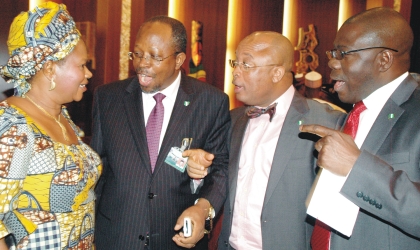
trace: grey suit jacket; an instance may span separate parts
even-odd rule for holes
[[[314,156],[314,136],[304,135],[299,131],[299,120],[304,124],[320,124],[332,128],[340,129],[346,114],[334,110],[329,106],[303,97],[296,91],[282,128],[276,148],[266,191],[265,196],[261,217],[261,225],[263,248],[269,250],[276,249],[295,250],[311,249],[309,244],[313,226],[305,222],[307,216],[306,212],[305,201],[313,182],[315,175],[316,160]],[[229,167],[229,193],[225,204],[222,228],[218,243],[219,249],[228,249],[237,185],[238,171],[242,142],[249,118],[245,114],[245,106],[231,111],[232,122]]]
[[[100,86],[95,92],[93,113],[94,117],[93,135],[91,145],[100,155],[103,161],[104,172],[97,187],[98,200],[95,238],[97,249],[165,249],[180,249],[171,239],[176,233],[173,229],[178,218],[185,209],[193,205],[195,200],[200,197],[208,199],[218,213],[224,203],[226,192],[228,152],[226,138],[230,126],[229,103],[227,95],[210,85],[182,74],[180,85],[170,120],[161,147],[154,172],[151,171],[144,120],[141,88],[136,77]],[[193,138],[191,148],[201,148],[216,155],[209,174],[205,179],[199,195],[191,193],[189,176],[186,171],[182,173],[164,162],[171,147],[180,147],[183,138]]]
[[[332,250],[353,249],[420,249],[420,90],[417,82],[409,75],[395,91],[386,103],[378,116],[361,148],[361,153],[341,191],[344,196],[360,207],[358,216],[352,236],[348,239],[336,233],[332,235],[331,246]]]

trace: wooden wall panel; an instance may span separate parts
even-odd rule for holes
[[[132,0],[132,4],[131,9],[132,10],[131,17],[130,40],[130,52],[134,47],[135,40],[138,30],[143,22],[149,19],[154,16],[161,15],[168,15],[168,0]],[[129,71],[130,76],[135,74],[135,72],[132,64],[130,61],[129,66],[130,66]],[[128,56],[127,59],[128,61]]]
[[[413,30],[414,36],[414,45],[411,52],[411,63],[410,72],[415,72],[420,73],[420,14],[419,16],[420,10],[420,1],[414,1],[412,2],[411,11],[411,20],[410,24]]]
[[[237,37],[237,42],[235,48],[241,40],[253,32],[258,31],[275,31],[280,33],[282,32],[283,18],[283,11],[284,1],[263,0],[259,1],[247,0],[242,1],[237,10],[240,14],[238,22],[240,26],[238,24]]]
[[[73,18],[76,22],[91,22],[95,23],[96,21],[96,0],[85,0],[81,1],[67,0],[62,0],[61,2],[67,6],[67,9]]]
[[[242,0],[235,10],[237,17],[237,27],[233,30],[229,30],[228,32],[234,33],[233,39],[231,42],[235,50],[241,40],[250,34],[255,31],[261,31],[268,30],[282,32],[283,18],[283,12],[284,0],[277,1],[269,0],[254,1],[252,0]],[[235,95],[230,95],[231,103],[231,108],[237,107],[243,105],[240,101],[236,100]],[[224,84],[231,84],[230,82]]]
[[[410,22],[412,13],[418,14],[418,12],[416,13],[411,11],[412,9],[413,0],[401,0],[400,13],[405,17],[408,22]],[[414,2],[418,2],[418,0],[414,1]]]
[[[202,0],[185,0],[180,8],[183,12],[179,19],[183,23],[186,28],[188,37],[187,50],[187,58],[183,65],[185,72],[189,73],[189,63],[191,58],[192,20],[201,21],[203,24],[203,54],[202,63],[206,72],[206,81],[222,90],[224,87],[224,71],[226,48],[227,10],[228,12],[228,1],[224,0],[216,0],[212,1]]]
[[[241,40],[253,32],[258,31],[274,31],[282,33],[283,19],[283,11],[284,1],[260,0],[262,1],[249,1],[241,6],[243,11],[242,21],[243,25],[243,33],[239,40]]]
[[[344,0],[346,1],[342,1],[345,5],[345,9],[344,9],[342,14],[344,20],[342,20],[343,22],[352,16],[365,10],[366,10],[366,2],[367,0],[354,1],[350,0]]]
[[[326,83],[329,79],[330,70],[328,66],[328,59],[326,56],[325,51],[329,50],[333,48],[333,43],[337,31],[338,23],[339,1],[322,1],[304,0],[300,0],[298,8],[298,16],[295,17],[299,27],[304,27],[304,30],[308,30],[308,24],[314,24],[318,41],[318,45],[314,50],[317,55],[318,53],[319,61],[319,65],[316,71],[320,73],[323,77],[323,82]],[[293,45],[297,46],[297,35],[293,38],[291,38]],[[299,58],[294,57],[298,60]]]
[[[107,83],[118,80],[119,72],[119,52],[120,44],[121,22],[121,0],[101,0],[97,2],[96,32],[97,32],[96,39],[97,72],[102,72],[96,76],[96,80],[94,85],[98,85]]]

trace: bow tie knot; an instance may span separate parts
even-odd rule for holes
[[[249,107],[246,112],[247,116],[249,116],[252,120],[252,118],[256,118],[262,115],[263,114],[268,114],[270,117],[270,123],[276,111],[276,109],[277,103],[274,103],[265,108],[260,108],[253,106]]]

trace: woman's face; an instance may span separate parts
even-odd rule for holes
[[[83,92],[87,91],[86,84],[88,84],[88,79],[92,77],[92,74],[86,66],[88,59],[87,51],[85,43],[81,39],[71,53],[61,62],[55,63],[55,68],[53,77],[56,84],[55,90],[59,93],[66,98],[65,103],[76,101],[80,101],[83,96]]]

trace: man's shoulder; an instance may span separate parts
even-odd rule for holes
[[[245,114],[245,111],[247,107],[245,106],[240,106],[242,107],[238,107],[231,110],[230,113],[232,121],[233,122],[235,121],[240,117]]]
[[[222,97],[227,97],[227,94],[222,91],[209,83],[205,82],[203,82],[192,77],[186,75],[182,75],[181,86],[181,87],[185,87],[188,92],[188,89],[196,93],[205,94],[209,94]]]
[[[341,108],[337,108],[336,106],[329,103],[323,102],[319,102],[318,100],[306,99],[309,108],[308,112],[306,116],[308,124],[310,123],[314,123],[330,127],[332,126],[336,126],[337,124],[342,125],[347,115]]]
[[[345,115],[346,114],[345,110],[338,106],[329,102],[317,99],[309,99],[308,97],[307,102],[309,107],[311,111],[318,112],[328,113],[334,115],[339,116],[344,114]]]
[[[108,92],[115,93],[116,91],[120,91],[126,89],[126,88],[135,78],[136,77],[132,77],[125,79],[116,81],[101,85],[97,87],[96,87],[95,91],[100,91],[101,93]]]

